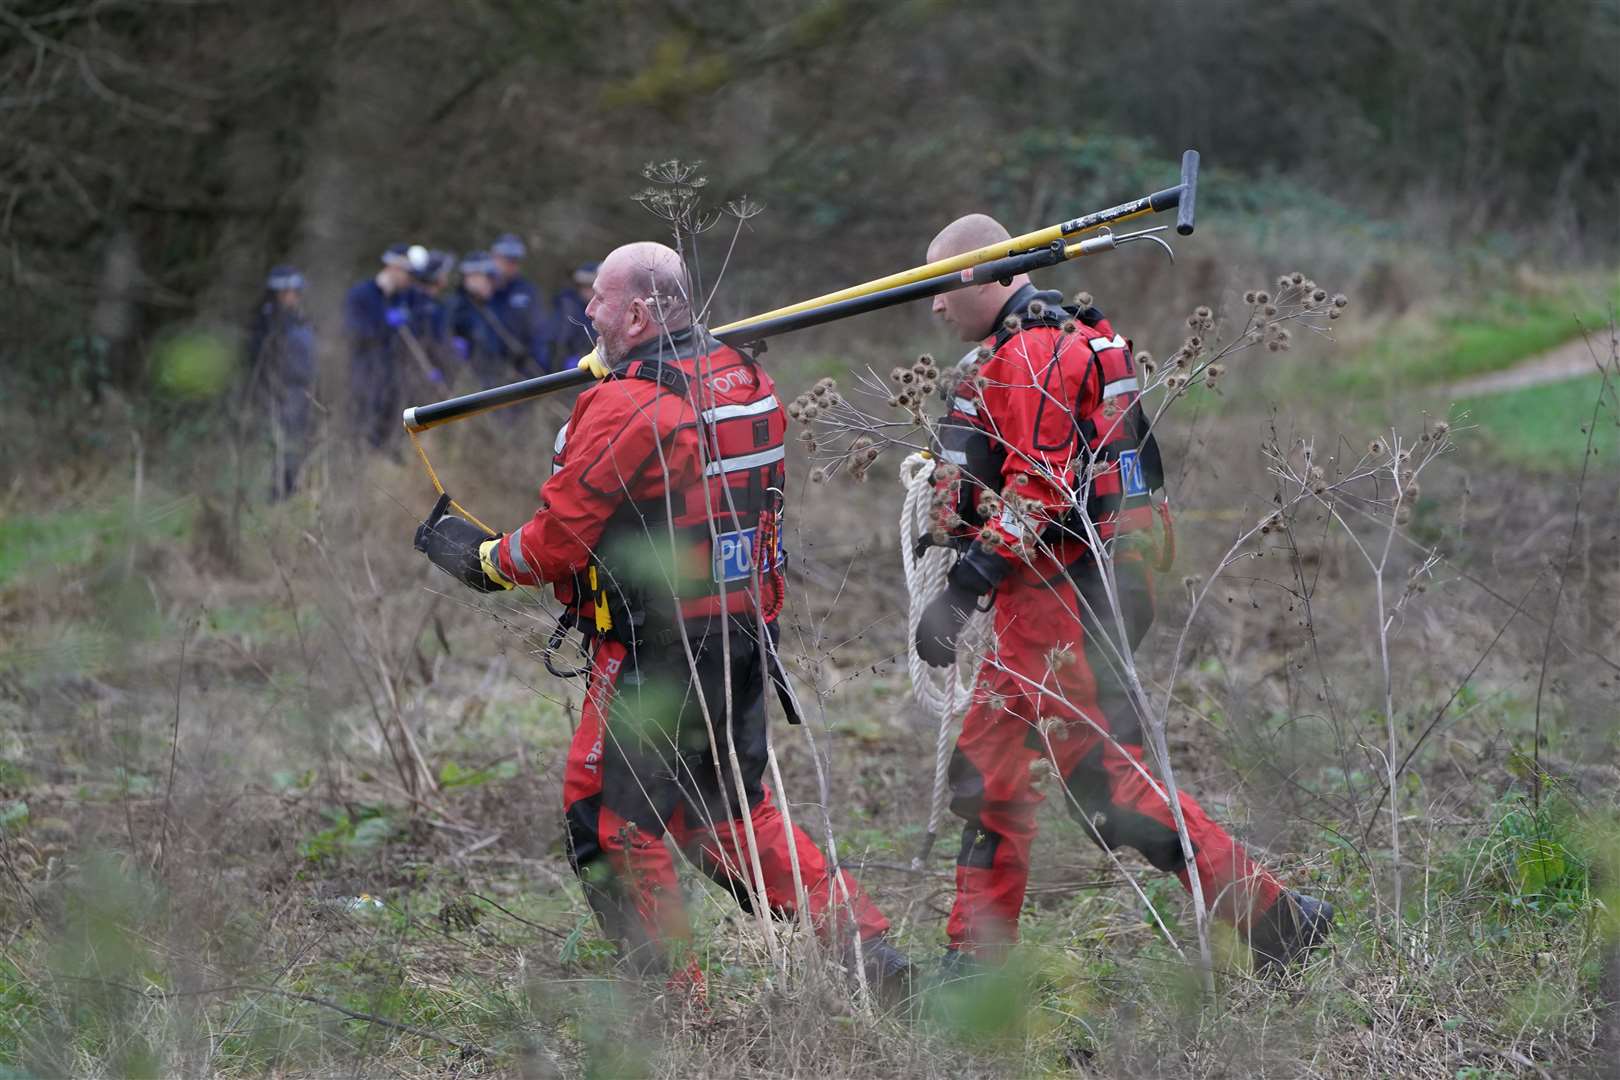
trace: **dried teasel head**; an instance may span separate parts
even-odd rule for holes
[[[1076,292],[1073,297],[1073,301],[1075,305],[1083,309],[1092,307],[1094,303],[1094,297],[1088,291],[1082,290]]]
[[[1022,321],[1018,315],[1014,314],[1010,314],[1002,320],[1002,325],[1005,330],[1011,333],[1015,333],[1021,330],[1023,325]]]
[[[1047,312],[1046,304],[1041,299],[1033,299],[1027,306],[1026,310],[1029,316],[1036,319],[1044,318]]]

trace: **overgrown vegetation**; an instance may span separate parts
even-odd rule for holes
[[[1620,675],[1614,221],[1607,195],[1620,160],[1619,5],[1607,0],[1551,7],[1257,3],[1089,5],[1076,53],[1045,9],[825,3],[805,7],[495,2],[445,6],[0,3],[3,181],[0,433],[13,474],[0,494],[0,1075],[1087,1076],[1604,1076],[1620,1056]],[[701,1011],[620,973],[569,872],[556,791],[582,688],[540,665],[556,605],[535,592],[473,598],[421,565],[408,540],[432,493],[412,460],[357,456],[331,423],[294,499],[265,503],[262,434],[238,403],[232,333],[266,265],[291,255],[310,268],[322,325],[335,327],[337,291],[403,232],[466,247],[505,227],[542,241],[554,270],[657,228],[630,200],[641,161],[669,151],[706,156],[717,185],[764,201],[742,235],[713,321],[916,262],[930,230],[969,207],[1033,226],[1169,183],[1183,144],[1206,152],[1203,218],[1174,266],[1130,251],[1048,272],[1040,284],[1090,292],[1155,365],[1180,553],[1159,581],[1160,619],[1136,658],[1177,776],[1293,885],[1330,898],[1340,911],[1332,949],[1280,982],[1254,976],[1243,945],[1132,856],[1112,862],[1054,805],[1042,821],[1020,950],[988,980],[929,980],[911,1010],[883,1015],[790,923],[779,961],[731,896],[683,864],[711,1005]],[[783,637],[814,717],[773,731],[794,819],[824,834],[894,920],[896,940],[931,973],[952,888],[954,842],[922,852],[936,733],[907,696],[892,449],[848,470],[848,441],[795,453],[788,525],[793,593]],[[472,423],[426,436],[457,499],[505,526],[529,515],[564,411],[548,403],[509,425]],[[785,339],[765,356],[788,399],[831,377],[847,391],[944,344],[919,309]],[[1297,263],[1352,295],[1330,342],[1242,297]],[[1595,374],[1500,392],[1452,390],[1580,337],[1587,329]],[[344,356],[334,331],[321,339],[329,402],[340,400]],[[622,50],[600,47],[604,22],[639,30]]]

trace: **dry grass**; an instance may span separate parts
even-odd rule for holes
[[[1616,857],[1614,475],[1594,471],[1578,529],[1569,497],[1473,467],[1467,441],[1428,475],[1415,513],[1396,535],[1386,575],[1398,588],[1434,545],[1446,556],[1391,624],[1391,710],[1384,710],[1373,590],[1345,533],[1307,507],[1215,582],[1203,581],[1236,535],[1271,513],[1259,373],[1225,375],[1224,398],[1195,398],[1169,447],[1180,462],[1181,563],[1163,584],[1161,622],[1142,650],[1143,680],[1161,694],[1190,598],[1182,574],[1209,585],[1169,705],[1169,750],[1180,780],[1296,884],[1331,897],[1342,912],[1334,951],[1282,985],[1253,980],[1218,928],[1213,996],[1158,936],[1116,870],[1057,812],[1043,823],[1020,961],[1000,981],[932,990],[914,1019],[870,1015],[820,954],[786,926],[787,964],[773,968],[754,924],[694,875],[689,877],[713,1006],[701,1013],[616,977],[563,860],[556,792],[580,688],[543,674],[533,655],[550,626],[538,596],[469,599],[417,561],[406,539],[429,499],[413,464],[327,458],[310,494],[278,507],[251,506],[238,545],[198,502],[180,533],[109,531],[83,561],[17,576],[0,586],[0,812],[0,1065],[28,1074],[332,1075],[1005,1076],[1069,1072],[1113,1076],[1601,1076],[1614,1032]],[[932,959],[951,894],[949,842],[916,871],[934,733],[904,699],[903,618],[892,554],[897,498],[882,463],[865,486],[836,483],[793,491],[797,591],[785,638],[826,706],[830,806],[820,806],[809,746],[785,725],[775,733],[796,818],[818,833],[828,812],[844,857],[885,907],[915,957]],[[532,481],[479,470],[488,445],[470,426],[429,443],[457,495],[493,523],[509,526],[531,510]],[[1353,459],[1374,432],[1353,430],[1357,418],[1293,412],[1278,446],[1305,432]],[[553,416],[538,412],[501,437],[543,474]],[[1392,857],[1383,795],[1391,731],[1398,754],[1417,749],[1397,780],[1401,855]],[[1185,944],[1194,920],[1179,887],[1140,879]],[[146,506],[197,485],[196,465],[146,477]],[[75,488],[124,499],[123,467]],[[1535,688],[1545,655],[1549,677],[1536,732]],[[1576,558],[1544,561],[1574,534]]]

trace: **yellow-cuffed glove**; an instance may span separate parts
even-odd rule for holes
[[[503,538],[498,536],[482,542],[479,547],[480,566],[485,577],[494,585],[503,589],[512,589],[516,584],[504,576],[499,569],[498,546]]]
[[[593,376],[599,379],[606,379],[612,371],[600,358],[597,351],[593,349],[579,360],[577,364],[579,368],[589,370]]]

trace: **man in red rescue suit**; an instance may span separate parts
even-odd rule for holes
[[[779,540],[786,418],[766,371],[691,324],[686,275],[677,252],[657,243],[637,243],[616,249],[601,265],[587,310],[599,336],[594,369],[603,380],[581,393],[557,442],[558,452],[534,517],[509,533],[493,536],[438,506],[419,531],[417,544],[434,563],[477,590],[550,585],[588,630],[591,671],[580,723],[567,758],[564,793],[570,859],[591,904],[628,963],[642,972],[673,967],[672,979],[702,982],[697,968],[676,954],[689,936],[687,915],[666,835],[747,906],[758,860],[765,902],[777,916],[796,912],[795,863],[816,930],[847,958],[858,935],[867,972],[885,995],[903,991],[909,964],[884,938],[889,923],[848,873],[834,868],[800,827],[789,829],[767,784],[766,686],[792,700],[775,649],[775,618],[785,594]]]
[[[965,969],[1015,942],[1042,793],[1034,787],[1040,759],[1056,767],[1067,806],[1099,845],[1134,847],[1155,867],[1192,884],[1168,800],[1143,755],[1139,717],[1123,676],[1120,650],[1135,647],[1153,619],[1153,588],[1141,546],[1124,539],[1152,525],[1151,489],[1163,486],[1158,451],[1137,401],[1138,386],[1129,344],[1097,309],[1064,309],[1060,294],[1039,291],[1024,277],[936,296],[933,310],[977,350],[967,358],[940,436],[947,479],[954,475],[959,555],[944,590],[924,614],[917,633],[918,654],[937,667],[955,662],[956,639],[969,613],[992,597],[995,644],[980,674],[951,763],[952,809],[966,821],[958,860],[956,899],[948,921],[947,969]],[[1283,965],[1324,938],[1333,917],[1330,905],[1287,891],[1183,790],[1179,802],[1190,835],[1202,894],[1210,910],[1248,937],[1259,968]],[[942,259],[1010,238],[1006,228],[983,214],[953,221],[929,246],[928,260]],[[1103,559],[1112,563],[1120,617],[1108,602]]]

